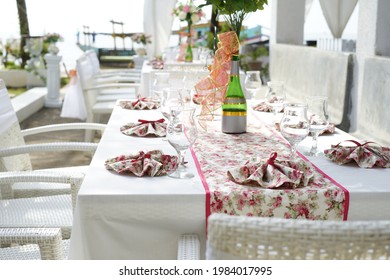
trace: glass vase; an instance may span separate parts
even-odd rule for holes
[[[193,62],[193,55],[191,43],[192,43],[191,36],[191,30],[189,27],[187,41],[187,46],[185,56],[185,62]]]

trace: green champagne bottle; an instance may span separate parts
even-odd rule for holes
[[[247,126],[247,106],[245,96],[242,90],[240,82],[239,69],[239,62],[240,58],[239,55],[233,55],[232,57],[230,79],[226,93],[224,101],[222,105],[222,133],[245,133]]]

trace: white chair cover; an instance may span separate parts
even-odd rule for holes
[[[4,132],[10,128],[15,122],[18,122],[16,115],[14,112],[12,104],[10,99],[8,96],[8,92],[2,80],[0,80],[0,134]]]
[[[87,112],[85,103],[81,86],[80,82],[77,76],[71,78],[70,84],[68,86],[66,90],[63,104],[61,114],[60,116],[66,118],[74,118],[84,120],[87,118]]]

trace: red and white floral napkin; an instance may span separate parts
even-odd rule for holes
[[[324,150],[324,155],[334,162],[340,165],[352,162],[356,162],[359,167],[366,168],[372,168],[375,166],[385,168],[390,168],[390,147],[382,147],[372,142],[367,142],[363,143],[363,144],[353,140],[347,140],[346,142],[350,142],[354,144],[353,146],[344,146],[340,143],[336,145],[332,145],[330,149]]]
[[[253,110],[263,112],[272,112],[272,108],[268,105],[267,105],[265,101],[263,101],[259,103],[254,106],[253,105]]]
[[[273,152],[268,159],[258,160],[249,160],[242,166],[228,170],[228,177],[233,181],[240,184],[259,186],[265,188],[275,188],[282,187],[295,188],[307,186],[312,179],[314,170],[312,168],[305,160],[294,161],[285,159],[277,159],[277,153]]]
[[[129,123],[124,125],[120,127],[120,131],[124,134],[126,135],[133,136],[134,135],[143,137],[144,136],[157,136],[162,137],[166,136],[166,130],[167,124],[166,124],[164,119],[154,120],[146,120],[140,119],[139,118],[138,123]]]
[[[164,154],[159,150],[152,150],[148,152],[140,151],[132,154],[122,155],[109,159],[105,161],[105,166],[107,170],[111,170],[116,172],[120,174],[133,174],[138,177],[145,176],[160,176],[165,175],[170,172],[176,170],[178,165],[178,161],[177,156],[168,155]]]
[[[137,110],[145,110],[156,109],[160,107],[160,102],[154,99],[148,98],[138,98],[137,100],[129,101],[120,101],[119,104],[122,108],[126,109]]]

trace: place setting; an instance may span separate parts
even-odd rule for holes
[[[158,109],[160,106],[160,101],[154,98],[143,97],[139,96],[136,100],[122,100],[118,102],[120,107],[124,109],[135,110],[147,110]]]

